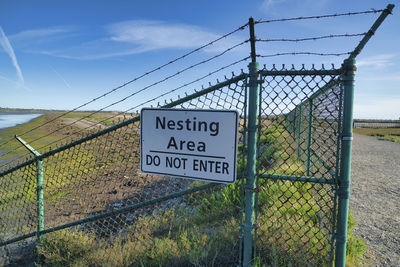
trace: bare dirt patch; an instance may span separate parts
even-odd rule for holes
[[[64,123],[68,125],[72,125],[81,129],[86,129],[90,130],[95,129],[103,129],[107,128],[107,126],[101,123],[87,119],[69,118],[63,118],[63,123]]]

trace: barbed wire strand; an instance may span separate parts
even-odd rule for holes
[[[219,41],[243,29],[248,26],[248,22],[246,24],[212,41],[181,56],[147,72],[119,86],[114,88],[106,93],[95,98],[50,120],[23,133],[19,134],[21,136],[31,132],[43,126],[60,118],[102,98],[126,86],[142,78],[167,66]],[[352,12],[335,14],[301,17],[286,18],[267,20],[259,20],[255,22],[255,24],[279,22],[298,20],[317,19],[344,16],[360,15],[363,14],[378,13],[384,11],[385,9],[373,10],[358,12]],[[170,76],[151,85],[141,89],[134,93],[101,109],[86,116],[73,123],[64,126],[52,132],[52,134],[62,129],[101,111],[109,107],[124,101],[140,92],[180,74],[185,71],[198,65],[208,62],[209,60],[204,62],[200,62]],[[365,35],[365,33],[361,34],[354,34],[332,35],[316,37],[293,39],[259,39],[256,41],[267,42],[282,41],[295,42],[340,37],[349,37]],[[351,52],[339,53],[326,53],[304,52],[288,52],[284,53],[279,53],[267,55],[256,55],[262,58],[279,56],[290,55],[306,55],[329,56],[338,56],[351,54]],[[12,138],[0,144],[0,147],[8,143],[12,140]],[[49,134],[38,138],[33,141],[34,142],[49,135]],[[248,41],[248,40],[241,43],[240,45]],[[2,155],[3,156],[9,153],[8,152]],[[10,152],[16,151],[14,150]]]
[[[379,13],[385,11],[385,9],[376,10],[372,10],[356,12],[341,13],[324,15],[311,16],[287,18],[274,19],[268,20],[263,20],[261,19],[257,21],[255,21],[255,24],[267,23],[282,22],[300,20],[317,19],[328,18],[344,16],[349,16],[366,14],[375,13]]]
[[[100,124],[106,121],[114,118],[120,115],[128,112],[158,99],[162,97],[177,91],[178,90],[188,86],[208,77],[216,73],[235,65],[241,62],[245,61],[251,57],[249,56],[224,66],[207,74],[188,83],[182,85],[151,99],[141,103],[135,106],[124,111],[122,111],[114,115],[115,116],[108,117],[96,123],[96,124]],[[71,137],[67,136],[69,137],[64,137],[57,140],[51,142],[35,150],[41,151],[40,150],[67,139]],[[2,168],[5,166],[10,166],[14,162],[18,161],[20,159],[24,158],[29,153],[27,153],[19,157],[18,157],[11,162],[6,163],[0,166]],[[74,132],[77,134],[89,129],[95,126],[91,125]],[[4,156],[13,152],[23,147],[18,147],[17,149],[7,152],[1,156]],[[50,133],[42,137],[44,138],[53,133]],[[29,142],[33,143],[34,141]]]
[[[245,29],[248,25],[248,22],[234,30],[210,42],[191,51],[183,55],[168,62],[153,69],[122,84],[122,85],[118,86],[99,96],[94,98],[91,100],[66,112],[65,112],[51,120],[45,123],[35,127],[29,130],[19,134],[19,136],[23,136],[43,126],[60,118],[92,103],[112,93],[117,91],[122,88],[142,78],[162,69],[199,51],[207,47],[212,45],[221,40],[226,38],[231,35],[237,32]],[[10,138],[9,140],[0,144],[0,147],[10,142],[14,138]]]
[[[71,123],[63,126],[49,133],[39,137],[29,142],[31,144],[41,139],[59,131],[60,130],[72,125],[87,118],[108,108],[125,101],[130,98],[148,89],[164,82],[189,70],[194,68],[200,65],[204,64],[224,55],[225,54],[238,47],[241,46],[249,41],[249,39],[241,42],[233,46],[214,56],[199,62],[183,69],[177,72],[147,86],[138,90],[123,98],[99,109],[78,120]],[[52,119],[41,125],[34,128],[36,129],[56,120],[72,112],[63,113],[63,114]],[[10,140],[0,145],[4,145],[8,143],[12,138]],[[30,130],[24,133],[25,134],[30,132],[34,130]],[[15,151],[14,149],[10,152]],[[20,136],[23,134],[19,134]],[[1,155],[4,156],[5,154]]]
[[[349,37],[353,37],[364,36],[368,33],[365,32],[364,33],[346,34],[334,34],[321,36],[293,39],[280,38],[274,39],[256,39],[257,42],[294,42],[309,41],[313,41],[317,40],[334,38]]]

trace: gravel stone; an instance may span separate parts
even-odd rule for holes
[[[355,219],[358,225],[355,229],[355,234],[361,237],[365,240],[367,248],[365,255],[365,266],[400,266],[400,144],[388,141],[379,140],[370,136],[354,135],[352,158],[351,185],[350,208]]]

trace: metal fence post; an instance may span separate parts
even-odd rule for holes
[[[257,135],[258,131],[257,122],[259,96],[258,87],[258,74],[259,66],[256,61],[255,46],[254,23],[253,17],[249,21],[252,62],[248,65],[249,71],[249,87],[248,126],[248,139],[247,162],[247,179],[245,187],[245,206],[244,235],[243,258],[243,266],[250,266],[253,259],[252,251],[253,245],[254,221],[255,190],[256,163]]]
[[[36,174],[37,185],[36,189],[37,197],[37,232],[36,236],[39,243],[40,245],[40,239],[41,235],[40,232],[44,230],[44,211],[43,190],[43,160],[38,158],[36,160],[37,176]],[[16,135],[15,134],[15,138],[33,154],[37,157],[41,156],[41,154],[32,147],[21,138]]]
[[[297,140],[298,145],[297,148],[297,156],[298,160],[300,160],[300,156],[301,140],[301,132],[302,116],[302,106],[300,103],[299,108],[299,115],[298,124],[297,133],[298,131]]]
[[[346,258],[347,225],[350,191],[351,154],[353,137],[352,134],[353,112],[354,84],[354,77],[356,68],[354,58],[349,59],[345,60],[343,64],[344,72],[342,79],[344,87],[343,120],[343,129],[341,134],[342,144],[340,168],[340,174],[338,182],[339,187],[338,190],[338,213],[336,237],[335,267],[344,267]]]
[[[296,116],[297,118],[297,108],[296,106],[294,110],[293,121],[293,135],[295,139],[296,137],[297,121]]]
[[[309,176],[310,176],[311,158],[311,150],[312,132],[312,127],[313,119],[312,115],[313,109],[313,101],[314,100],[310,99],[309,104],[309,109],[308,128],[308,134],[307,153],[307,171],[306,175]]]

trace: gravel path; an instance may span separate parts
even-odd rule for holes
[[[387,141],[378,140],[374,137],[358,135],[354,135],[352,161],[352,172],[350,208],[355,219],[358,225],[355,231],[356,235],[360,236],[366,241],[367,249],[365,257],[367,266],[400,266],[400,144]]]

